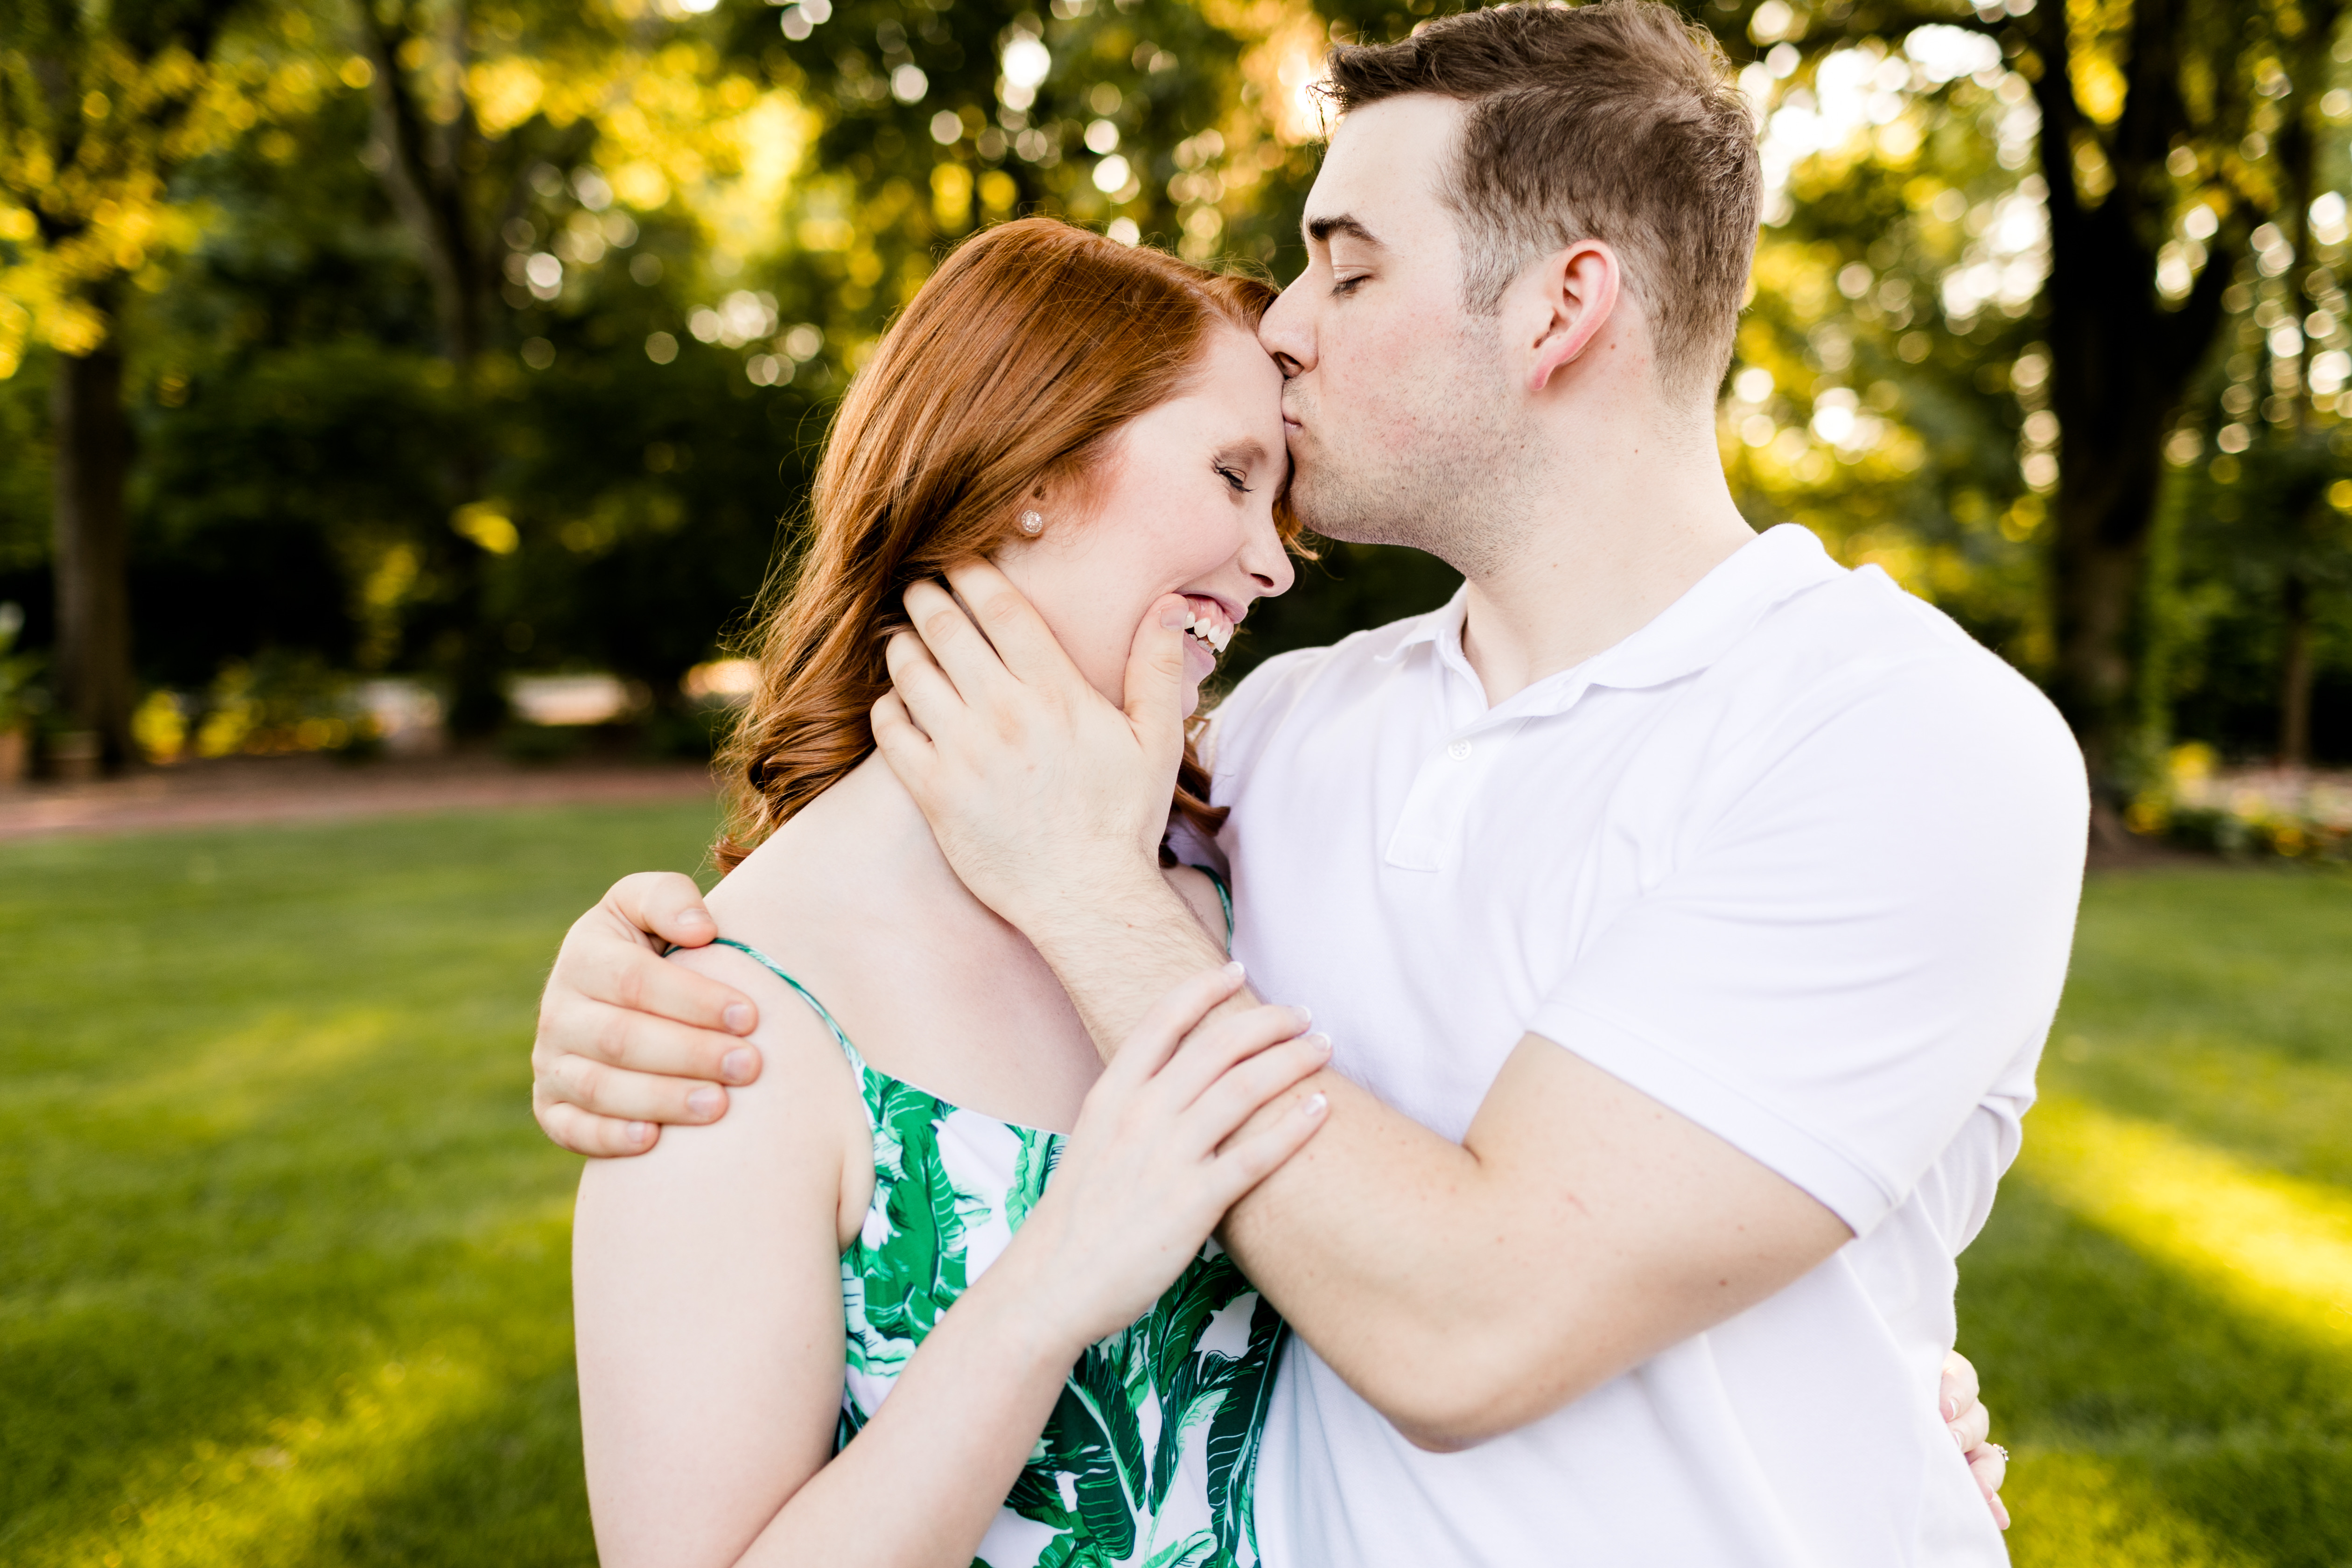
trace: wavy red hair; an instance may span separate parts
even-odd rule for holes
[[[888,330],[843,399],[817,472],[805,524],[772,578],[753,633],[759,681],[720,758],[729,786],[727,824],[713,856],[725,871],[874,750],[868,711],[889,685],[883,650],[890,634],[904,625],[903,589],[1017,539],[1017,513],[1043,488],[1085,488],[1122,426],[1181,392],[1196,370],[1211,330],[1220,322],[1253,331],[1277,290],[1256,278],[1217,273],[1150,248],[1131,247],[1057,220],[1028,217],[987,230],[951,252]],[[1171,814],[1213,836],[1223,814],[1207,804],[1208,780],[1188,740]],[[1286,541],[1296,541],[1296,518],[1282,502],[1276,516]]]

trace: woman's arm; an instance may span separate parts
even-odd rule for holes
[[[1107,1074],[1090,1096],[1055,1182],[1003,1256],[944,1315],[859,1436],[836,1458],[830,1454],[845,1362],[839,1268],[845,1188],[862,1209],[867,1143],[850,1072],[828,1033],[773,981],[728,952],[704,951],[680,961],[719,970],[760,1001],[768,1070],[720,1124],[672,1138],[642,1160],[592,1163],[583,1177],[575,1227],[575,1310],[588,1475],[601,1560],[609,1567],[719,1568],[730,1564],[966,1564],[1025,1461],[1079,1351],[1146,1308],[1196,1250],[1223,1209],[1313,1133],[1315,1112],[1219,1148],[1257,1107],[1316,1068],[1326,1054],[1318,1042],[1296,1041],[1297,1014],[1271,1007],[1229,1016],[1177,1048],[1193,1025],[1240,984],[1222,971],[1181,986],[1130,1041],[1135,1064]]]
[[[829,1562],[966,1563],[1048,1415],[1076,1350],[1054,1340],[1041,1313],[1021,1310],[1019,1268],[990,1272],[944,1317],[851,1456],[832,1457],[845,1360],[839,1265],[845,1187],[858,1208],[871,1182],[862,1110],[850,1069],[828,1032],[780,984],[733,952],[713,949],[680,958],[757,996],[770,1068],[722,1123],[670,1140],[641,1161],[592,1163],[583,1173],[574,1229],[575,1316],[587,1468],[600,1556],[608,1568]]]

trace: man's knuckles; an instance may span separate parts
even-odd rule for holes
[[[935,649],[949,647],[971,630],[971,624],[959,608],[950,603],[937,608],[926,611],[918,624],[923,643]]]

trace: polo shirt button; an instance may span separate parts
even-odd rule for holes
[[[1465,760],[1472,754],[1473,743],[1469,739],[1456,739],[1447,748],[1449,757],[1457,761]]]

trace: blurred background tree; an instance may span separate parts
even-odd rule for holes
[[[2345,455],[2334,434],[2347,372],[2341,288],[2345,120],[2340,6],[2250,0],[2121,0],[1959,7],[1832,0],[1819,7],[1711,3],[1703,15],[1752,59],[1742,79],[1767,114],[1765,145],[1779,192],[1768,227],[1752,329],[1807,327],[1814,430],[1910,409],[1946,437],[1913,471],[1933,475],[1896,542],[1931,554],[1893,562],[1908,584],[1945,602],[2046,684],[2084,740],[2114,831],[2114,808],[2145,783],[2174,726],[2173,677],[2200,666],[2200,650],[2174,646],[2210,626],[2176,612],[2171,574],[2214,553],[2157,546],[2160,528],[2219,522],[2199,479],[2235,485],[2242,454],[2256,442],[2302,452],[2258,465],[2272,489],[2251,506],[2232,505],[2228,555],[2273,561],[2269,572],[2225,571],[2234,598],[2267,593],[2257,616],[2279,629],[2273,692],[2200,710],[2206,737],[2308,764],[2324,633],[2343,609],[2315,607],[2341,574],[2342,512],[2326,501]],[[1873,432],[1855,468],[1912,460],[1906,443]],[[2244,709],[2275,706],[2273,748],[2251,744]],[[1864,410],[1851,382],[1883,374]],[[2031,556],[1996,549],[1995,531]]]
[[[25,605],[28,647],[58,646],[70,563],[50,527],[77,462],[51,402],[100,342],[119,356],[128,451],[122,509],[138,681],[177,734],[220,748],[283,741],[218,717],[266,688],[310,694],[371,673],[429,680],[462,731],[496,728],[517,672],[609,670],[652,697],[656,732],[692,740],[681,673],[721,652],[795,515],[831,405],[890,316],[959,237],[1017,212],[1057,212],[1124,238],[1289,275],[1322,121],[1309,89],[1331,41],[1398,37],[1437,11],[1433,0],[251,0],[242,8],[158,10],[183,38],[160,87],[70,121],[150,150],[70,154],[142,191],[135,269],[119,195],[96,274],[42,205],[96,215],[104,195],[45,173],[18,132],[0,216],[0,598]],[[2336,8],[2265,0],[2023,1],[1979,10],[1927,0],[1704,1],[1759,112],[1769,196],[1751,305],[1722,403],[1721,438],[1741,504],[1759,525],[1791,518],[1948,609],[2061,699],[2119,806],[2178,739],[2294,763],[2352,758],[2351,463],[2336,404],[2352,379],[2344,265],[2347,74]],[[1439,601],[1455,579],[1412,552],[1333,546],[1296,593],[1256,615],[1231,669]],[[129,10],[11,13],[10,124],[62,125],[33,46],[53,33],[113,61]]]
[[[168,190],[173,175],[252,115],[243,98],[220,81],[212,58],[236,0],[122,0],[102,6],[61,0],[22,0],[0,15],[0,240],[9,247],[0,288],[0,374],[14,374],[30,340],[54,352],[51,405],[57,673],[65,708],[117,766],[130,756],[133,679],[124,488],[131,455],[122,396],[124,318],[133,288],[152,293],[164,286],[168,255],[194,237],[198,221]]]

